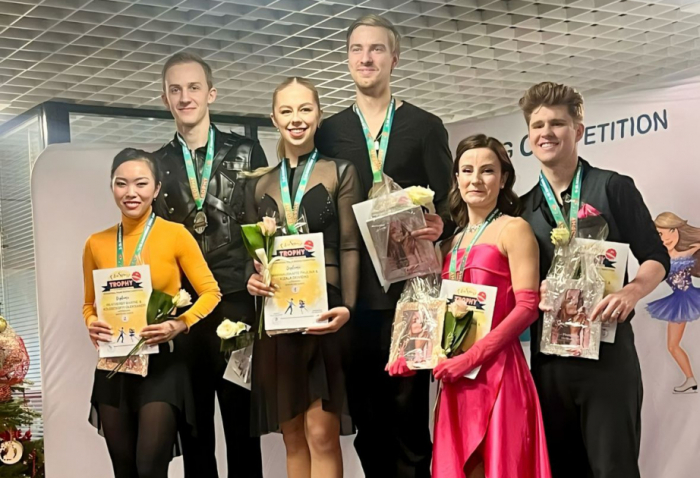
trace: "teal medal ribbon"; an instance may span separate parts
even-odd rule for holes
[[[390,134],[395,112],[395,100],[393,96],[389,104],[383,125],[378,148],[377,149],[375,141],[370,132],[369,127],[362,113],[355,103],[353,106],[354,111],[358,116],[360,120],[365,137],[370,158],[370,164],[373,175],[373,180],[374,184],[382,182],[382,175],[383,167],[387,152]]]
[[[309,179],[319,155],[318,150],[314,149],[307,161],[296,193],[294,202],[292,205],[287,171],[288,165],[288,158],[283,158],[280,170],[280,181],[281,195],[286,218],[287,229],[290,234],[297,234],[299,233],[296,227],[301,202],[303,198]]]
[[[550,185],[543,173],[541,171],[539,180],[540,186],[546,201],[557,225],[557,228],[562,228],[567,229],[570,233],[570,238],[575,237],[577,232],[578,214],[580,202],[582,175],[582,165],[580,161],[575,172],[572,188],[572,194],[570,203],[569,220],[568,225],[564,217]]]
[[[449,274],[450,280],[460,281],[462,275],[463,275],[467,259],[471,249],[478,240],[490,223],[500,216],[501,214],[498,208],[495,208],[487,217],[485,221],[481,225],[465,250],[461,261],[459,271],[457,268],[457,257],[460,246],[469,228],[465,227],[459,239],[452,250],[449,270]]]
[[[129,266],[133,266],[137,265],[138,257],[140,256],[147,238],[155,222],[156,218],[155,213],[152,213],[149,218],[140,237]],[[123,236],[123,227],[121,223],[119,223],[117,233],[117,267],[124,267]]]
[[[198,183],[195,167],[191,152],[182,138],[178,133],[177,137],[181,145],[190,187],[197,210],[194,222],[194,229],[198,234],[202,234],[208,225],[207,217],[203,210],[205,200],[211,175],[214,155],[214,128],[210,126],[208,134],[208,139],[205,160],[203,167],[201,181]]]

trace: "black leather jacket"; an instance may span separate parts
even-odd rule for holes
[[[215,152],[208,191],[203,208],[209,224],[203,234],[197,234],[192,226],[197,210],[189,184],[181,146],[176,136],[155,153],[158,159],[161,176],[162,189],[154,205],[155,213],[164,219],[183,224],[197,240],[208,264],[224,295],[245,290],[244,273],[248,255],[242,243],[240,224],[245,223],[243,179],[238,177],[240,172],[267,166],[266,157],[258,142],[234,133],[223,133],[215,128]],[[194,160],[199,182],[206,153],[206,145],[196,150]]]

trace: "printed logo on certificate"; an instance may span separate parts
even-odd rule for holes
[[[140,339],[139,333],[147,324],[147,308],[152,289],[150,267],[146,265],[94,270],[93,275],[95,287],[95,303],[98,319],[110,325],[113,331],[112,341],[100,343],[99,354],[101,358],[123,357],[127,355]],[[158,346],[144,346],[139,354],[149,354],[158,353]]]
[[[321,324],[316,320],[324,313],[328,311],[323,234],[313,233],[276,237],[273,246],[273,260],[270,270],[272,282],[278,286],[274,296],[265,300],[265,329],[269,332],[298,331]]]
[[[494,287],[451,280],[442,280],[440,297],[447,299],[447,308],[454,304],[460,304],[473,313],[471,322],[467,334],[460,347],[460,354],[465,352],[491,331],[493,316],[498,289]],[[481,367],[480,366],[465,374],[466,378],[475,379]]]
[[[624,278],[627,267],[629,252],[629,245],[627,244],[589,239],[576,238],[578,242],[596,249],[598,260],[598,269],[605,282],[604,297],[612,293],[620,291],[624,285]],[[617,322],[607,322],[602,324],[601,335],[601,342],[610,343],[614,343],[616,334]]]

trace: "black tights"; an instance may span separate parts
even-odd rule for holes
[[[169,464],[171,460],[177,431],[177,419],[174,407],[166,402],[152,402],[141,407],[138,413],[130,414],[124,413],[115,407],[99,404],[99,414],[116,478],[167,478]]]

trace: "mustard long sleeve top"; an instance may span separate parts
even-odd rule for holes
[[[221,299],[220,289],[209,268],[196,241],[182,225],[157,218],[142,250],[140,264],[149,264],[153,289],[175,296],[181,287],[181,273],[183,272],[196,291],[198,298],[191,308],[178,318],[186,324],[188,328],[212,312]],[[84,300],[83,313],[86,325],[97,320],[93,275],[93,270],[117,267],[117,236],[118,224],[106,230],[91,235],[86,242],[83,257],[84,287]],[[124,259],[125,264],[130,264],[139,239],[151,213],[150,209],[142,218],[134,219],[122,215]]]

